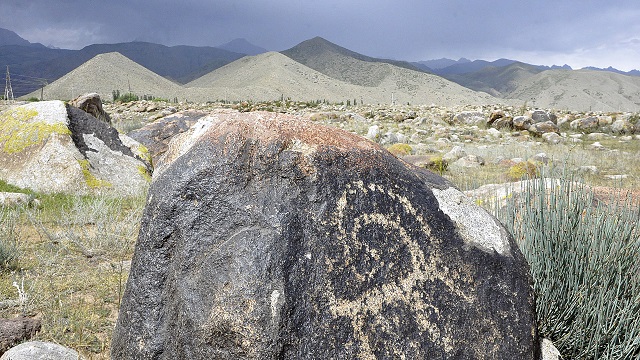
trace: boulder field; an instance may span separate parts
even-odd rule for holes
[[[471,201],[445,179],[404,162],[362,137],[283,114],[257,112],[221,114],[203,119],[171,142],[161,172],[154,174],[112,343],[112,359],[458,359],[539,359],[540,347],[536,328],[534,298],[528,266],[511,236],[497,220]]]

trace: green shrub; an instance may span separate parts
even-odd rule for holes
[[[396,156],[404,156],[409,155],[411,154],[413,150],[411,146],[407,144],[403,143],[397,143],[388,147],[387,150],[391,153]]]
[[[141,98],[138,96],[132,93],[128,93],[121,95],[120,96],[119,91],[117,91],[113,93],[113,98],[114,102],[119,102],[124,103],[128,102],[137,101]]]
[[[551,339],[559,349],[564,359],[640,359],[640,237],[640,216],[637,204],[627,203],[605,204],[596,202],[591,192],[568,180],[563,180],[560,186],[549,188],[541,181],[533,182],[526,192],[509,200],[507,206],[496,212],[497,217],[509,228],[530,265],[534,284],[539,330],[542,336]]]
[[[31,97],[26,100],[29,102],[36,102],[40,101],[40,99],[36,97]]]

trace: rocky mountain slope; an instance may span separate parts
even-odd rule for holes
[[[545,108],[565,109],[587,111],[640,111],[640,77],[628,76],[609,72],[589,70],[547,70],[521,81],[517,87],[505,96],[509,98],[527,101],[530,105]]]
[[[336,79],[356,85],[367,86],[376,86],[380,84],[385,76],[385,64],[391,64],[399,67],[417,71],[422,71],[422,70],[407,62],[373,58],[360,54],[339,46],[320,37],[317,37],[303,42],[288,50],[282,51],[283,54],[298,62],[326,75]]]
[[[358,73],[368,72],[377,81],[369,86],[351,84],[343,80],[330,77],[278,53],[271,52],[253,57],[244,58],[214,71],[201,78],[187,84],[187,87],[202,89],[196,91],[201,94],[206,91],[201,88],[210,88],[210,94],[220,94],[223,88],[226,96],[216,95],[220,99],[277,99],[281,97],[299,100],[319,100],[342,101],[351,100],[367,103],[389,103],[392,99],[398,103],[478,104],[499,102],[500,100],[482,93],[475,92],[436,76],[395,66],[387,63],[370,63],[350,57],[340,68],[337,64],[334,70],[346,72],[345,68]],[[338,64],[342,58],[339,57],[334,63]]]

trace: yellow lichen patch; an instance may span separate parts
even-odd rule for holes
[[[147,162],[152,165],[152,158],[149,151],[144,145],[140,144],[136,147],[136,154],[143,160]]]
[[[145,166],[140,165],[140,166],[137,167],[138,171],[143,177],[147,182],[151,182],[152,178],[148,170]]]
[[[78,160],[79,165],[81,166],[84,178],[87,185],[91,188],[112,187],[112,184],[107,181],[97,178],[89,171],[90,165],[88,160]]]
[[[4,113],[0,117],[0,144],[2,144],[3,151],[10,154],[24,151],[28,147],[42,143],[47,138],[54,133],[70,135],[71,133],[67,126],[61,123],[49,124],[40,121],[32,122],[28,121],[38,115],[38,111],[22,108],[18,108]]]

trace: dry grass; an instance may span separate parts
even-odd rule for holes
[[[58,196],[41,196],[43,204],[40,208],[1,209],[3,213],[17,213],[21,220],[14,226],[20,255],[17,270],[2,273],[0,277],[0,297],[5,300],[18,298],[18,291],[12,283],[17,282],[27,297],[22,304],[0,310],[0,316],[11,317],[23,314],[40,318],[42,322],[42,331],[37,335],[37,339],[51,341],[73,348],[89,359],[108,359],[110,341],[127,275],[144,203],[143,197],[124,199],[101,197]]]

